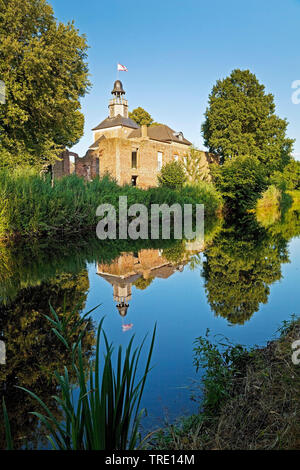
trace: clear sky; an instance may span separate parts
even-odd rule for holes
[[[299,47],[300,0],[152,0],[147,2],[128,0],[50,0],[57,18],[64,22],[74,20],[80,32],[86,34],[89,46],[89,65],[93,86],[90,92],[82,101],[82,109],[85,116],[85,135],[74,149],[82,157],[93,140],[91,129],[108,116],[108,105],[118,62],[128,67],[129,72],[120,72],[120,78],[123,82],[130,110],[142,105],[156,120],[167,124],[177,131],[182,131],[187,139],[204,149],[200,129],[209,94],[216,80],[227,76],[235,68],[250,69],[266,87],[266,91],[274,93],[278,116],[287,118],[289,122],[288,135],[296,139],[295,150],[296,159],[300,158],[300,106],[292,103],[292,81],[300,80]]]

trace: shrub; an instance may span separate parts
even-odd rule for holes
[[[223,196],[229,208],[238,211],[244,211],[253,207],[260,194],[267,188],[267,180],[264,167],[256,158],[246,156],[244,157],[236,157],[231,160],[226,161],[222,166],[212,165],[212,169],[213,179],[217,187]]]
[[[289,164],[285,166],[283,172],[275,171],[271,177],[271,183],[283,190],[295,190],[300,189],[300,161],[292,160]]]
[[[181,189],[186,181],[186,177],[185,172],[183,166],[180,162],[175,161],[168,163],[163,166],[159,175],[158,179],[160,186],[165,187],[171,189]]]

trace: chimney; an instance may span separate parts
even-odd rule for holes
[[[147,125],[142,125],[141,127],[142,137],[147,137],[148,134],[147,129]]]

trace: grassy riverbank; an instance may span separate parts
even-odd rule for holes
[[[0,239],[8,239],[16,237],[51,237],[51,238],[75,235],[79,233],[94,230],[99,220],[96,216],[96,210],[99,205],[107,203],[112,204],[118,210],[119,196],[128,196],[128,205],[139,203],[149,208],[151,204],[205,204],[205,216],[214,216],[221,208],[221,198],[213,185],[206,183],[200,183],[196,185],[188,185],[179,191],[172,190],[165,188],[153,188],[145,190],[128,186],[119,186],[108,177],[87,182],[75,175],[68,176],[56,182],[53,188],[49,176],[41,177],[32,170],[12,171],[0,171]]]
[[[292,363],[292,343],[300,338],[300,318],[284,323],[279,338],[268,343],[265,347],[246,350],[242,346],[229,347],[221,353],[214,344],[203,338],[197,342],[195,360],[197,366],[199,361],[207,366],[203,380],[204,388],[204,396],[200,414],[183,419],[175,425],[157,433],[150,446],[155,449],[190,450],[204,449],[211,450],[238,450],[300,449],[300,366]]]

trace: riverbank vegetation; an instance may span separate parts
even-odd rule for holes
[[[64,367],[64,373],[55,371],[53,375],[57,386],[57,393],[51,397],[61,409],[62,418],[58,419],[42,398],[31,390],[24,387],[18,387],[25,395],[29,395],[35,402],[38,411],[30,411],[31,415],[35,416],[47,431],[47,436],[53,450],[135,450],[139,442],[139,426],[143,411],[139,409],[147,377],[150,371],[151,359],[155,340],[156,326],[153,332],[143,372],[138,368],[146,337],[138,348],[133,349],[134,335],[130,340],[124,355],[121,346],[117,350],[116,365],[113,349],[102,327],[104,319],[101,320],[98,328],[95,352],[95,358],[87,363],[82,348],[82,339],[85,333],[86,325],[85,320],[95,308],[74,323],[73,312],[64,312],[59,316],[50,304],[51,314],[46,316],[53,333],[60,340],[70,357],[71,367]],[[3,398],[3,409],[7,447],[8,451],[14,449],[14,437],[11,431],[10,421],[5,402]],[[70,382],[72,375],[79,390],[77,395],[74,389],[74,383]],[[104,362],[100,347],[104,342]],[[73,343],[74,331],[78,336]]]
[[[196,340],[194,351],[194,362],[196,367],[206,367],[202,381],[204,394],[201,400],[201,409],[199,414],[181,419],[178,423],[158,432],[149,447],[153,449],[174,450],[247,450],[300,449],[300,416],[299,412],[300,402],[300,366],[292,362],[292,343],[300,338],[300,319],[295,317],[290,321],[285,322],[280,330],[280,337],[269,342],[266,346],[247,349],[240,345],[224,344],[224,339],[218,344],[206,337],[201,337]]]
[[[120,196],[127,196],[128,206],[139,203],[150,209],[151,204],[166,204],[171,205],[175,203],[183,204],[205,204],[206,216],[214,216],[222,206],[221,198],[213,186],[206,183],[186,186],[179,191],[161,187],[144,190],[127,185],[121,187],[108,176],[88,182],[75,175],[65,177],[55,182],[54,187],[52,187],[50,175],[42,177],[33,169],[21,169],[13,171],[4,170],[0,171],[0,239],[6,239],[14,237],[52,237],[75,236],[79,233],[89,231],[96,228],[97,223],[96,210],[99,205],[108,203],[114,206],[118,215]]]

